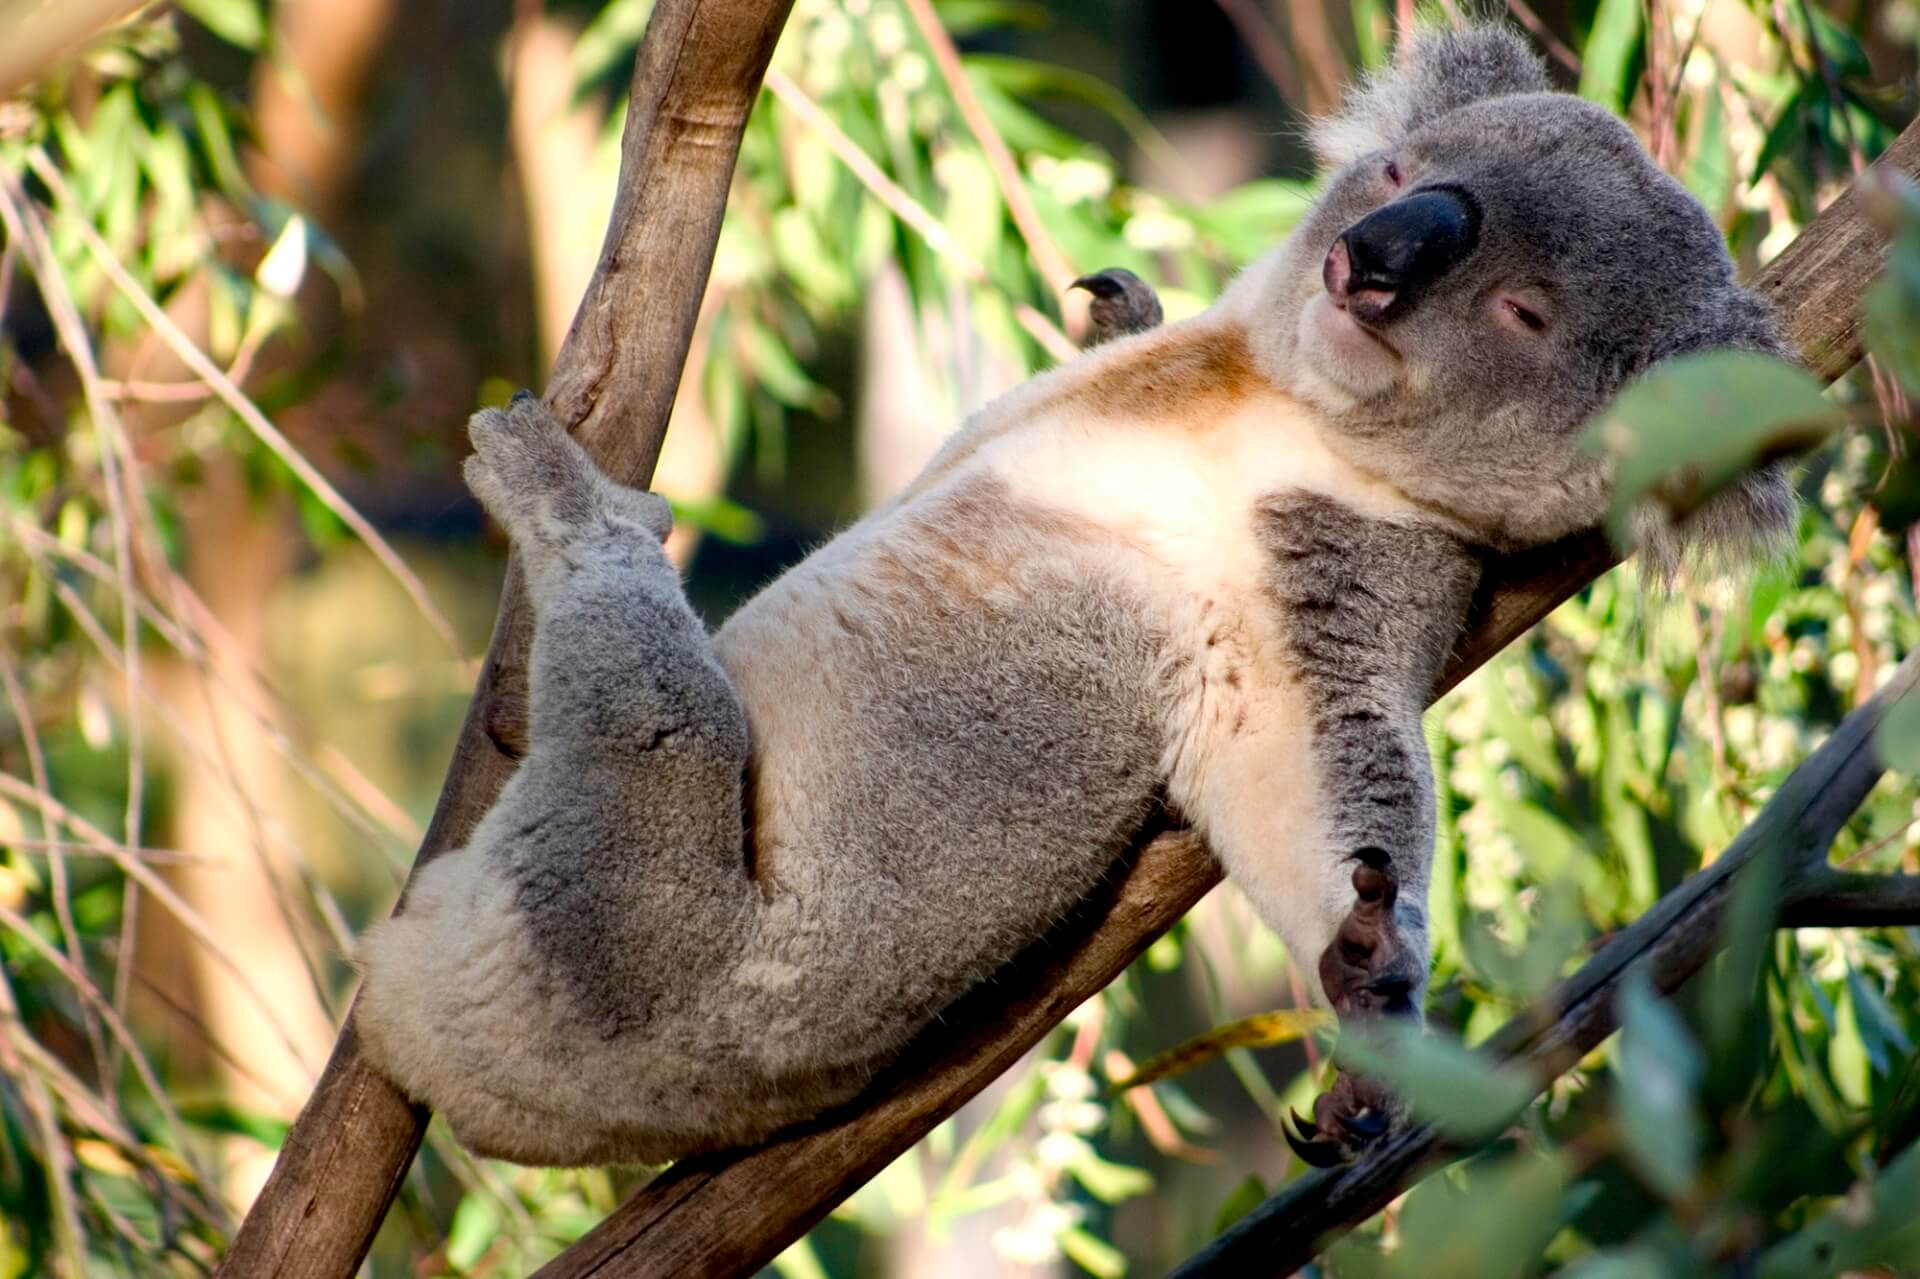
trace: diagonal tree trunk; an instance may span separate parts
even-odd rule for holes
[[[924,1042],[852,1106],[816,1125],[752,1150],[686,1162],[663,1174],[543,1273],[549,1276],[606,1275],[714,1276],[751,1273],[1011,1063],[1070,1010],[1103,986],[1219,879],[1219,872],[1196,839],[1177,830],[1144,831],[1125,873],[1075,920],[942,1020],[943,1040]],[[621,190],[598,268],[555,371],[547,399],[614,479],[644,484],[656,455],[707,272],[740,133],[790,0],[659,0],[642,47],[623,146]],[[325,1073],[221,1272],[229,1276],[297,1275],[343,1279],[356,1269],[418,1144],[427,1119],[364,1063],[349,1019]],[[1770,269],[1762,283],[1781,305],[1789,332],[1814,367],[1833,377],[1858,359],[1857,306],[1860,290],[1882,262],[1885,248],[1851,195],[1836,204]],[[463,842],[513,769],[513,757],[497,744],[519,741],[524,717],[526,618],[517,576],[511,573],[493,643],[421,859]],[[1491,565],[1479,615],[1444,677],[1448,688],[1613,562],[1604,540],[1589,535]],[[1880,162],[1920,173],[1920,133],[1909,129]]]
[[[741,135],[792,0],[658,0],[635,66],[622,146],[620,188],[596,270],[556,363],[546,400],[613,479],[644,487],[653,471],[711,264]],[[219,1272],[234,1279],[274,1276],[344,1279],[358,1269],[424,1134],[429,1113],[408,1103],[362,1056],[350,1014],[321,1078]],[[489,653],[419,858],[421,862],[464,842],[514,768],[513,758],[496,743],[523,740],[529,619],[517,570],[511,567]]]

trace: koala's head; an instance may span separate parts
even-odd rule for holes
[[[1723,237],[1702,207],[1656,167],[1626,127],[1604,109],[1549,89],[1543,67],[1519,37],[1491,27],[1423,35],[1402,67],[1356,90],[1341,114],[1316,128],[1315,145],[1333,173],[1324,194],[1286,244],[1236,286],[1233,304],[1248,307],[1262,358],[1284,385],[1325,413],[1334,448],[1460,520],[1494,547],[1534,545],[1598,522],[1608,501],[1606,467],[1580,449],[1581,426],[1629,382],[1662,358],[1718,346],[1786,354],[1764,302],[1735,284]],[[1682,537],[1728,550],[1765,545],[1783,529],[1794,511],[1791,491],[1778,471],[1768,471],[1723,494],[1687,522]]]

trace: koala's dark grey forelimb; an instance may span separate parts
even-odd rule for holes
[[[1301,958],[1315,964],[1326,999],[1342,1018],[1418,1014],[1427,979],[1427,882],[1434,817],[1433,787],[1421,717],[1430,691],[1463,627],[1482,562],[1444,528],[1420,520],[1369,520],[1336,501],[1302,494],[1264,503],[1257,514],[1260,542],[1269,556],[1268,588],[1285,648],[1309,704],[1316,761],[1327,785],[1325,824],[1332,838],[1328,852],[1349,870],[1354,903],[1319,956]],[[1314,1122],[1294,1118],[1306,1140],[1287,1135],[1302,1157],[1322,1165],[1336,1161],[1352,1144],[1374,1138],[1387,1122],[1385,1093],[1345,1077],[1321,1101]]]
[[[1092,324],[1084,345],[1089,348],[1113,339],[1149,330],[1160,325],[1165,316],[1155,289],[1126,268],[1110,268],[1078,279],[1069,287],[1084,290],[1090,294],[1089,314]]]

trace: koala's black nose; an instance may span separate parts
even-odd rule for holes
[[[1348,262],[1342,300],[1359,319],[1377,323],[1389,322],[1405,311],[1422,292],[1471,254],[1478,241],[1479,213],[1465,193],[1449,188],[1422,190],[1382,207],[1346,230],[1340,238]]]

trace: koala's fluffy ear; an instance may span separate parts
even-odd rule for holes
[[[1788,473],[1788,463],[1781,462],[1749,472],[1676,524],[1645,510],[1635,521],[1643,574],[1661,586],[1670,586],[1683,564],[1710,575],[1740,571],[1785,555],[1792,549],[1799,508],[1798,498]],[[1798,356],[1784,340],[1767,304],[1757,293],[1733,287],[1698,323],[1679,334],[1673,346],[1659,354],[1662,359],[1698,351],[1731,348],[1751,351],[1798,363]]]
[[[1429,120],[1479,99],[1548,90],[1550,86],[1544,65],[1521,36],[1503,27],[1488,25],[1460,31],[1432,29],[1419,33],[1406,57],[1398,65],[1375,74],[1349,93],[1339,113],[1313,122],[1311,143],[1324,166],[1340,168],[1366,154],[1390,146]]]

